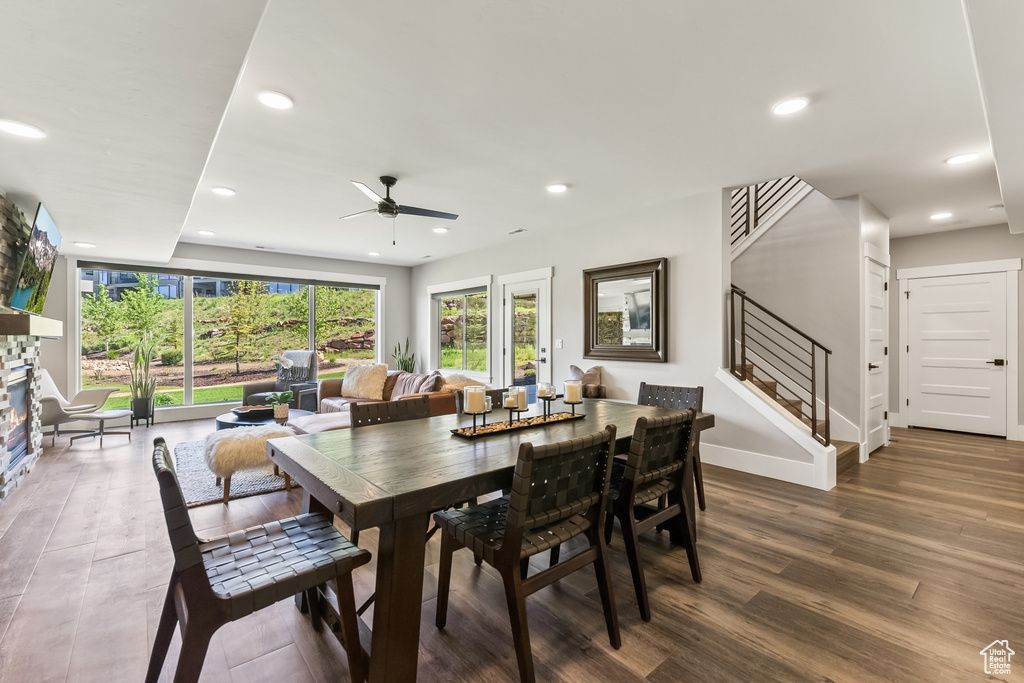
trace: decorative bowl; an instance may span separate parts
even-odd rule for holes
[[[273,406],[241,406],[231,410],[240,420],[251,421],[271,419],[274,415]]]

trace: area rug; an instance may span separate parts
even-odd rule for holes
[[[204,440],[178,443],[174,449],[177,476],[188,508],[222,501],[223,495],[222,487],[216,485],[216,478],[206,464],[204,452],[205,444]],[[266,469],[251,469],[239,470],[232,477],[230,499],[252,496],[285,489],[284,476],[274,476],[273,466],[269,461]]]

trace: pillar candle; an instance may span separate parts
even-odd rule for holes
[[[517,390],[518,401],[517,402],[517,408],[519,411],[523,411],[527,410],[527,396],[525,387],[518,387]]]
[[[581,400],[581,382],[574,380],[565,382],[565,401],[569,403],[579,403]]]
[[[467,413],[479,413],[484,411],[484,391],[482,387],[476,386],[469,386],[464,389],[464,396]]]

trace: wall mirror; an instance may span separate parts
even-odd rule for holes
[[[666,362],[666,332],[667,328],[666,285],[667,259],[663,258],[584,270],[584,358],[609,359],[655,362]]]

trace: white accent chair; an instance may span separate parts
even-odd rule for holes
[[[91,419],[84,416],[95,412],[103,405],[111,394],[116,391],[116,387],[87,389],[76,394],[71,401],[66,400],[60,392],[46,369],[39,369],[40,379],[41,407],[41,423],[42,427],[52,426],[54,428],[51,446],[55,445],[56,436],[60,435],[60,425],[82,419]],[[90,433],[100,434],[95,430],[89,430]]]

